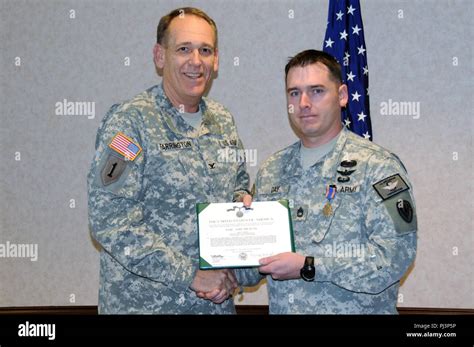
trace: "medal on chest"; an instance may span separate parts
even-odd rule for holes
[[[323,208],[323,215],[326,217],[328,217],[332,215],[333,211],[331,204],[331,200],[335,198],[336,193],[336,189],[337,190],[335,185],[330,185],[326,187],[326,197],[327,201]]]

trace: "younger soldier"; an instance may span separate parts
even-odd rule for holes
[[[342,128],[340,114],[348,99],[347,87],[342,83],[340,66],[332,56],[320,51],[308,50],[300,53],[290,60],[285,68],[287,99],[290,123],[300,141],[274,154],[260,168],[256,181],[256,200],[288,199],[292,210],[296,253],[284,253],[261,259],[260,272],[271,275],[268,279],[270,313],[277,314],[299,313],[312,314],[395,314],[400,280],[415,259],[417,222],[411,185],[402,162],[392,153]],[[255,274],[254,283],[260,278]]]

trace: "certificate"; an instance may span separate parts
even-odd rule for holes
[[[230,268],[243,267],[254,267],[259,266],[258,259],[284,252],[294,252],[294,242],[290,211],[287,200],[278,200],[280,201],[252,202],[250,209],[245,208],[241,202],[235,203],[198,203],[196,206],[198,218],[200,269]]]

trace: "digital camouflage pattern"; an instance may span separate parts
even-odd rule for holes
[[[289,199],[292,215],[296,252],[308,256],[315,256],[316,275],[314,282],[306,282],[301,279],[277,281],[268,276],[270,314],[395,314],[399,284],[400,280],[414,260],[416,252],[417,236],[417,223],[412,188],[403,165],[396,156],[381,147],[350,132],[344,128],[341,133],[333,150],[304,172],[300,162],[300,141],[278,152],[266,161],[259,171],[256,182],[256,200],[261,201],[283,199]],[[336,195],[329,202],[325,193],[336,190]],[[254,282],[258,281],[259,275],[254,271]],[[252,283],[248,273],[245,281]]]
[[[205,98],[201,99],[200,106],[203,116],[201,127],[196,130],[186,123],[164,93],[161,84],[148,89],[128,102],[113,106],[104,118],[98,131],[96,142],[96,151],[88,178],[89,206],[89,219],[92,236],[101,245],[100,268],[99,313],[104,314],[228,314],[236,313],[231,299],[219,305],[199,298],[189,288],[198,269],[198,243],[195,203],[200,202],[227,202],[238,199],[244,194],[249,182],[244,162],[223,162],[219,157],[221,150],[235,150],[243,148],[231,114],[220,104]],[[120,132],[133,143],[131,150],[141,147],[142,151],[133,161],[109,147],[113,137]]]

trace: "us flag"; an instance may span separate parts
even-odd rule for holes
[[[142,150],[140,146],[136,144],[129,138],[123,134],[119,132],[114,137],[109,146],[111,148],[124,156],[128,159],[132,161],[137,157]]]
[[[323,45],[323,50],[336,58],[339,62],[342,68],[342,77],[343,81],[348,87],[349,100],[347,106],[342,112],[341,117],[342,121],[347,128],[367,139],[372,140],[372,131],[369,106],[369,74],[367,62],[367,54],[364,36],[360,4],[359,0],[330,0],[328,15],[328,21],[326,33]]]

